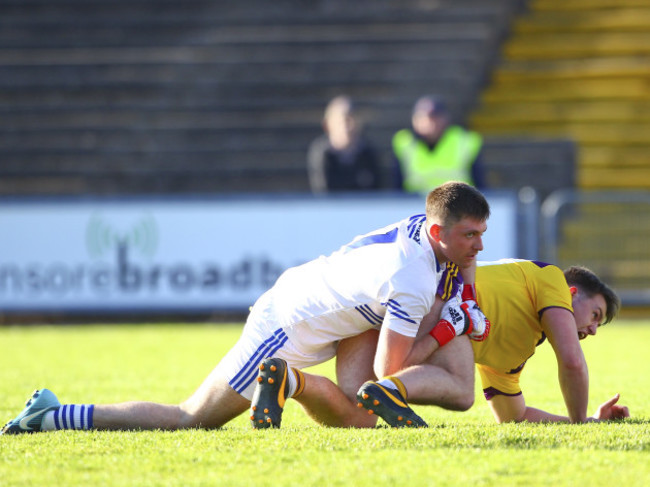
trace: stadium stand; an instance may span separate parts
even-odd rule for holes
[[[322,109],[331,97],[344,92],[354,97],[365,110],[369,135],[387,152],[392,133],[409,122],[409,112],[414,100],[423,93],[438,93],[448,97],[456,121],[464,122],[473,108],[520,2],[516,0],[444,0],[436,2],[384,0],[252,1],[227,4],[205,0],[56,0],[7,0],[0,3],[0,154],[0,194],[104,194],[263,191],[308,191],[304,157],[309,141],[318,133]],[[508,150],[506,141],[498,141],[493,153],[501,156]]]
[[[503,59],[494,71],[491,83],[482,95],[479,108],[470,117],[472,127],[492,137],[504,134],[523,137],[565,137],[576,142],[576,187],[585,194],[568,202],[557,214],[558,247],[554,256],[562,266],[578,263],[589,266],[628,297],[623,303],[650,302],[646,283],[650,265],[646,229],[650,227],[650,200],[646,197],[650,183],[650,3],[642,0],[534,0],[528,3],[528,9],[514,23],[511,37],[503,45]]]
[[[330,98],[343,92],[356,98],[367,121],[369,135],[382,149],[386,165],[392,133],[409,123],[411,104],[423,93],[437,93],[447,97],[454,119],[484,134],[488,184],[494,188],[535,187],[541,199],[560,187],[586,190],[649,189],[650,6],[646,0],[345,0],[216,2],[209,0],[2,0],[0,10],[0,195],[40,195],[267,192],[308,191],[305,156],[309,142],[319,133],[322,110]],[[604,205],[572,205],[564,216],[557,255],[560,265],[579,262],[588,265],[620,288],[641,289],[650,268],[645,235],[639,228],[650,228],[648,205],[611,202]]]
[[[470,117],[473,128],[493,136],[506,133],[510,136],[567,137],[577,142],[577,186],[582,189],[646,189],[650,187],[650,72],[650,4],[641,0],[534,0],[529,3],[529,10],[515,21],[512,35],[504,45],[502,63],[496,68],[489,88],[483,93],[480,108]]]

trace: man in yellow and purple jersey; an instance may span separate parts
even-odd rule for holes
[[[564,273],[556,266],[534,261],[503,260],[480,263],[477,269],[476,288],[477,299],[492,324],[490,336],[482,342],[472,342],[475,359],[486,399],[497,421],[556,421],[560,420],[585,421],[588,390],[587,364],[578,341],[595,334],[598,327],[612,321],[619,307],[619,300],[615,293],[592,272],[582,267],[570,267]],[[550,342],[556,354],[560,384],[568,411],[568,417],[555,415],[526,406],[519,382],[526,361],[534,354],[536,347],[546,340]],[[622,414],[614,402],[609,407]]]
[[[464,293],[472,293],[491,324],[489,335],[482,341],[472,341],[471,345],[485,396],[497,422],[514,421],[562,421],[581,422],[629,417],[627,407],[617,405],[618,394],[601,405],[592,417],[587,417],[589,379],[587,365],[579,341],[596,333],[597,328],[611,321],[617,313],[620,303],[618,296],[590,270],[582,267],[571,267],[563,272],[556,266],[534,261],[508,259],[492,262],[477,262],[475,289],[464,289]],[[567,410],[567,416],[558,415],[527,406],[519,382],[526,361],[534,354],[536,347],[548,339],[557,357],[559,382]],[[431,375],[427,375],[427,360],[392,376],[413,403],[450,407],[440,401],[440,393],[430,386]],[[391,425],[391,417],[411,411],[407,404],[375,404],[374,409],[362,395],[374,392],[386,379],[373,383],[365,383],[360,392],[359,402],[361,406],[379,415]],[[432,354],[439,346],[428,332],[437,321],[433,318],[423,321],[418,340],[424,354]],[[461,385],[473,396],[461,374],[447,376],[448,381]],[[392,414],[385,417],[380,412],[391,409]],[[453,340],[470,341],[463,337],[457,337]]]

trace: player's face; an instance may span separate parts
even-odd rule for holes
[[[599,294],[589,297],[577,291],[573,296],[573,302],[574,316],[577,327],[580,341],[590,335],[595,335],[598,328],[604,320],[606,311],[606,303],[604,297]]]
[[[475,261],[478,254],[483,248],[482,238],[487,228],[487,221],[466,217],[455,224],[448,228],[440,228],[439,237],[439,242],[442,252],[447,259],[455,263],[461,268],[465,268],[471,265]]]

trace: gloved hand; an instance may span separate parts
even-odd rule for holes
[[[472,299],[459,303],[455,300],[446,301],[441,311],[441,316],[439,321],[430,332],[431,336],[438,341],[439,345],[443,346],[457,335],[467,334],[470,339],[477,341],[482,341],[489,335],[490,323],[483,313],[476,302]]]
[[[466,283],[462,288],[461,297],[463,304],[468,304],[468,311],[473,327],[468,333],[469,338],[475,341],[483,341],[489,334],[491,324],[490,322],[477,304],[475,286]]]
[[[468,300],[461,303],[461,308],[466,307],[467,312],[470,320],[470,330],[466,333],[470,339],[476,341],[482,341],[486,339],[489,334],[491,324],[478,305],[475,300]]]

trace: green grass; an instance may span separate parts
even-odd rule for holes
[[[646,350],[650,339],[650,322],[620,321],[599,331],[599,336],[583,342],[591,374],[590,411],[617,391],[622,394],[621,403],[629,406],[633,417],[623,422],[581,425],[495,424],[477,386],[477,404],[467,413],[448,412],[430,406],[416,409],[432,427],[424,430],[396,430],[382,427],[372,430],[350,430],[323,428],[312,423],[294,401],[288,403],[280,430],[253,431],[244,414],[219,431],[141,432],[62,432],[15,436],[0,436],[0,485],[120,486],[124,485],[251,486],[274,485],[318,486],[359,485],[384,486],[405,485],[540,486],[611,485],[640,486],[650,485],[650,377],[650,355]],[[15,417],[33,388],[50,387],[65,403],[100,403],[139,399],[176,403],[189,395],[236,340],[241,330],[241,325],[124,325],[112,326],[0,327],[0,422]],[[556,368],[551,348],[544,344],[528,364],[523,375],[523,387],[528,404],[562,414],[564,409],[556,378]],[[310,370],[332,376],[331,363]]]

